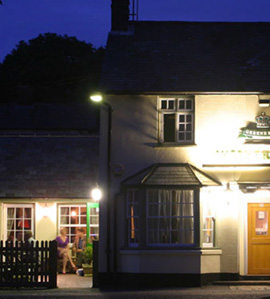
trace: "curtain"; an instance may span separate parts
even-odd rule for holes
[[[192,244],[194,241],[194,224],[193,201],[193,190],[148,190],[148,212],[147,217],[148,243],[161,244]]]
[[[7,217],[8,219],[7,224],[7,228],[8,232],[10,229],[11,231],[14,226],[15,210],[15,208],[7,208]]]

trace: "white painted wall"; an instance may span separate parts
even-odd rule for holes
[[[230,163],[256,163],[256,157],[244,155],[237,157],[217,154],[217,150],[233,150],[250,151],[267,149],[266,145],[251,145],[243,144],[244,140],[238,138],[240,128],[247,126],[249,122],[255,122],[255,117],[265,110],[269,114],[268,109],[258,107],[258,97],[254,95],[199,95],[195,97],[195,145],[179,147],[159,147],[157,143],[158,129],[157,96],[143,95],[126,96],[122,95],[107,96],[106,101],[111,103],[113,109],[112,128],[112,165],[121,163],[124,167],[124,173],[120,176],[113,176],[112,187],[114,195],[120,193],[120,181],[155,163],[189,163],[201,169],[224,184],[228,182],[242,181],[267,180],[270,175],[270,168],[239,168],[209,168],[203,167],[204,164],[215,163],[223,164]],[[217,245],[222,249],[222,254],[210,255],[203,255],[201,271],[238,273],[240,267],[244,268],[242,255],[245,242],[241,242],[244,231],[240,228],[243,222],[239,216],[239,203],[240,193],[235,192],[236,200],[228,206],[228,199],[232,196],[224,195],[223,190],[218,198],[217,225]],[[145,253],[139,254],[125,253],[120,254],[120,266],[119,271],[136,271],[153,264],[156,260],[155,255],[151,256]],[[125,247],[125,224],[124,203],[123,199],[118,199],[117,206],[118,241],[117,246],[118,250]],[[100,177],[103,184],[105,176],[106,137],[105,133],[107,126],[102,116],[100,157],[103,162],[100,169]],[[106,242],[101,236],[100,245],[100,272],[106,271]],[[102,216],[100,225],[105,239],[106,223],[106,218]],[[180,257],[167,256],[172,265]],[[215,264],[214,268],[209,267],[213,263]],[[161,271],[160,267],[155,271]],[[146,262],[150,258],[151,262]],[[137,269],[133,268],[133,263]]]

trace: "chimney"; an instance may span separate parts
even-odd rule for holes
[[[128,31],[128,25],[130,12],[129,11],[129,5],[130,1],[128,0],[112,0],[111,9],[111,14],[112,12],[111,19],[111,31]]]

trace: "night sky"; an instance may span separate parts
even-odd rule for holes
[[[63,35],[75,36],[80,40],[92,43],[95,47],[104,46],[106,42],[108,32],[110,29],[110,0],[3,0],[3,6],[0,6],[0,63],[4,58],[15,46],[21,40],[29,41],[28,40],[36,37],[41,33],[51,32]],[[270,0],[139,0],[139,20],[166,20],[189,21],[248,21],[252,22],[261,21],[270,21]]]

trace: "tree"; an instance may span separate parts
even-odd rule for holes
[[[97,49],[93,48],[92,44],[80,41],[73,37],[63,36],[52,33],[46,33],[28,41],[29,42],[21,41],[10,54],[6,56],[2,64],[0,64],[0,102],[18,102],[22,103],[43,102],[84,102],[89,101],[89,94],[97,89],[99,80],[104,49],[102,48]]]

